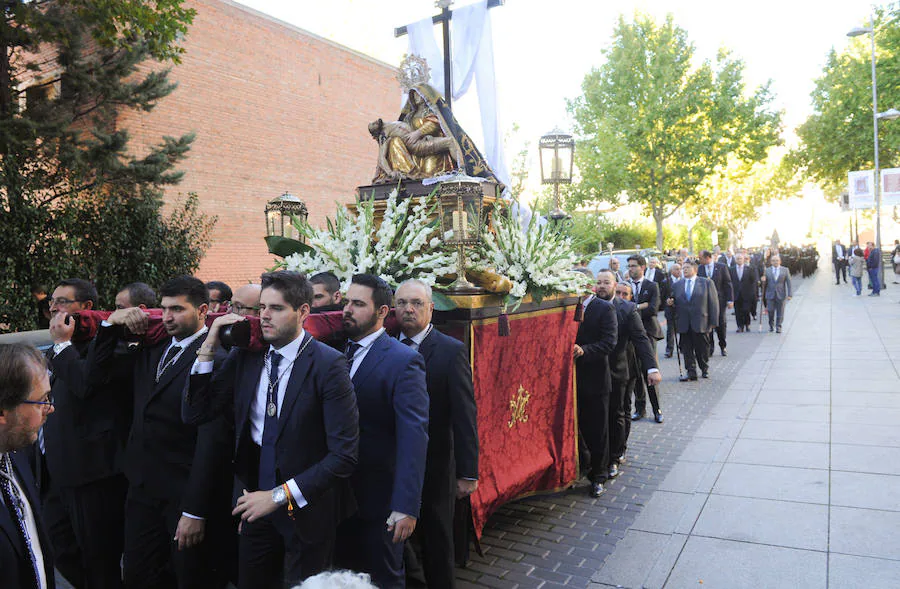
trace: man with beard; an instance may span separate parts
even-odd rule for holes
[[[395,312],[399,317],[401,329],[400,341],[420,353],[425,360],[427,389],[429,398],[429,436],[421,513],[414,536],[422,546],[424,576],[429,589],[450,588],[455,587],[453,532],[453,519],[456,499],[467,497],[477,488],[478,460],[477,411],[467,346],[458,340],[440,332],[431,323],[434,307],[431,288],[419,280],[407,280],[398,287],[395,297]]]
[[[628,385],[629,379],[629,346],[635,350],[647,374],[647,380],[653,387],[661,382],[661,376],[650,339],[646,335],[640,315],[635,304],[616,296],[616,284],[613,273],[607,270],[602,270],[598,272],[595,288],[596,297],[613,303],[617,316],[617,342],[614,349],[608,355],[611,379],[611,391],[609,410],[609,458],[608,475],[610,479],[618,475],[620,459],[624,455],[631,424],[629,412],[630,402]],[[658,413],[659,417],[658,422],[662,422],[662,414]]]
[[[582,442],[590,455],[589,492],[591,497],[598,497],[605,492],[603,485],[608,476],[609,460],[609,420],[611,385],[608,355],[616,346],[617,324],[615,309],[610,302],[592,294],[585,302],[583,318],[578,328],[573,353],[576,365],[578,422]]]
[[[282,270],[261,275],[260,326],[267,349],[255,351],[234,348],[219,369],[214,371],[213,357],[222,327],[246,320],[241,315],[229,314],[216,319],[196,359],[184,401],[183,416],[188,423],[205,423],[224,413],[234,422],[234,471],[242,491],[233,512],[242,519],[239,543],[239,589],[272,589],[294,584],[330,568],[336,527],[347,514],[348,507],[342,499],[349,495],[349,478],[357,462],[359,434],[358,411],[344,356],[316,340],[302,328],[309,313],[313,290],[303,274]],[[285,554],[291,554],[286,568]]]
[[[699,364],[703,378],[708,378],[709,338],[712,330],[714,330],[720,314],[719,299],[714,283],[707,278],[696,276],[696,268],[693,262],[686,260],[682,267],[683,279],[674,285],[672,295],[666,303],[675,309],[677,331],[680,335],[680,346],[684,357],[687,374],[679,379],[683,381],[697,381],[697,365]]]
[[[653,343],[653,352],[656,357],[656,342],[663,339],[664,335],[658,321],[658,312],[660,301],[660,292],[656,283],[645,279],[646,262],[643,256],[635,254],[628,258],[628,270],[632,288],[633,298],[639,312],[647,335]],[[644,417],[647,397],[649,395],[655,420],[658,424],[662,422],[659,400],[656,387],[648,382],[645,374],[641,374],[635,382],[634,395],[634,411],[631,416],[631,420],[638,420]]]
[[[313,289],[313,299],[311,308],[311,312],[316,313],[322,313],[336,311],[342,311],[344,307],[340,290],[340,282],[334,273],[328,272],[322,272],[312,276],[310,279]]]
[[[23,344],[0,344],[0,531],[0,573],[4,587],[23,589],[54,589],[54,569],[49,542],[40,513],[40,503],[27,460],[23,454],[17,452],[35,443],[40,429],[54,409],[47,369],[44,358],[35,348]]]
[[[209,304],[209,293],[203,282],[189,275],[170,279],[160,289],[163,326],[169,337],[154,345],[145,345],[137,352],[124,356],[114,354],[118,341],[128,333],[140,335],[147,331],[148,317],[140,308],[118,309],[103,322],[96,337],[94,355],[88,357],[90,378],[98,383],[110,374],[121,371],[130,375],[134,406],[131,432],[126,446],[125,474],[129,484],[125,505],[124,579],[129,588],[177,587],[181,589],[222,587],[226,579],[225,569],[232,563],[224,546],[233,533],[227,511],[231,492],[228,425],[223,418],[200,426],[185,425],[181,420],[182,398],[192,364],[207,335],[205,319]]]
[[[366,273],[353,276],[346,298],[343,326],[349,338],[345,354],[350,365],[350,374],[356,393],[360,424],[359,465],[350,481],[359,507],[358,513],[342,523],[338,529],[335,563],[338,567],[370,573],[374,584],[383,589],[405,588],[403,556],[405,542],[415,529],[419,513],[428,444],[428,419],[429,407],[424,360],[420,354],[387,334],[383,326],[392,301],[391,288],[380,278]]]

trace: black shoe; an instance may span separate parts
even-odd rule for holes
[[[663,417],[661,413],[662,412],[657,411],[655,412],[654,413],[654,418],[655,422],[659,424],[663,423]]]
[[[608,479],[612,479],[618,476],[619,475],[619,471],[618,464],[614,463],[608,467]]]
[[[645,412],[643,411],[636,411],[631,414],[631,419],[632,421],[636,421],[641,419],[645,417]]]
[[[769,329],[769,331],[770,333],[774,331],[774,327],[770,326]]]
[[[702,378],[707,379],[709,379],[709,375],[708,371],[703,371],[702,374]]]
[[[722,348],[721,351],[721,356],[725,357],[726,355],[727,357],[727,352],[725,348]]]
[[[666,352],[664,355],[665,358],[671,358],[673,354],[670,352]]]
[[[682,382],[693,381],[697,381],[698,379],[696,375],[695,374],[693,375],[687,375],[679,377],[679,381]]]
[[[601,482],[592,482],[590,485],[589,494],[591,497],[596,498],[600,497],[606,490],[603,486]]]

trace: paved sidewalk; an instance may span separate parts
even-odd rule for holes
[[[804,285],[803,293],[788,304],[786,330],[781,336],[767,333],[740,371],[608,559],[592,579],[591,587],[705,588],[900,588],[900,351],[900,287],[890,284],[880,297],[852,297],[849,286],[834,286],[826,265]]]

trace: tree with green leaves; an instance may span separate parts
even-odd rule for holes
[[[0,331],[32,328],[30,286],[39,282],[51,286],[56,280],[75,275],[97,281],[102,303],[109,305],[118,287],[135,280],[157,283],[174,273],[187,273],[198,267],[213,221],[199,212],[195,195],[184,200],[167,216],[162,215],[162,188],[177,183],[183,175],[174,168],[186,155],[194,136],[165,137],[140,158],[128,151],[128,132],[116,124],[119,114],[128,109],[149,111],[176,87],[169,79],[165,63],[178,63],[183,52],[180,42],[195,12],[182,6],[183,0],[13,0],[4,2],[4,20],[0,22],[0,170],[0,265]],[[140,68],[152,59],[161,67]]]
[[[696,196],[689,201],[686,207],[690,214],[698,218],[700,223],[712,230],[725,230],[729,237],[729,246],[740,242],[749,223],[759,218],[761,207],[772,200],[783,198],[799,193],[800,187],[794,179],[793,167],[785,161],[783,148],[774,148],[765,160],[754,162],[743,161],[733,155],[698,187]]]
[[[847,189],[848,171],[874,169],[874,141],[871,66],[871,36],[863,35],[853,39],[843,52],[832,50],[829,54],[822,75],[816,80],[812,98],[813,114],[796,130],[802,144],[792,155],[798,168],[819,185],[829,197],[835,199]],[[876,62],[879,110],[900,109],[900,6],[875,10]],[[879,156],[881,168],[900,167],[900,121],[879,123]]]
[[[763,160],[769,147],[779,142],[781,114],[770,109],[772,97],[767,84],[748,93],[744,80],[744,63],[721,50],[715,61],[696,62],[686,31],[675,25],[670,14],[662,24],[638,13],[630,23],[620,16],[611,44],[604,52],[607,62],[585,76],[581,96],[568,104],[575,121],[579,142],[575,157],[582,179],[576,190],[578,202],[615,201],[624,193],[628,202],[640,203],[656,222],[656,247],[661,249],[664,242],[663,223],[697,193],[697,187],[732,155],[743,161]]]

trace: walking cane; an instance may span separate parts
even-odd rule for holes
[[[675,324],[673,328],[675,332],[676,356],[679,374],[679,378],[682,378],[683,376],[682,366],[680,352],[680,340],[679,335],[677,329],[677,309],[673,303],[673,321]]]

